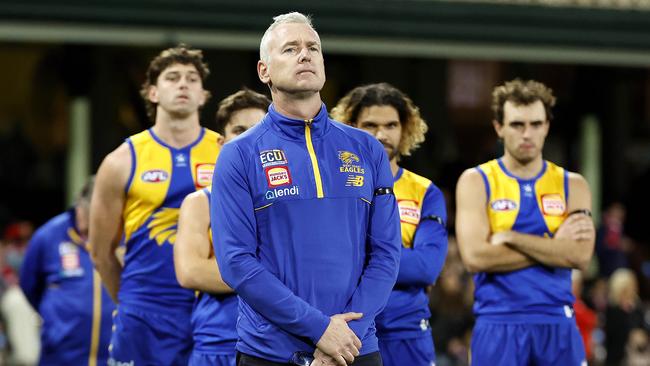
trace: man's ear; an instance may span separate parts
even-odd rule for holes
[[[261,82],[265,84],[270,84],[270,79],[269,68],[267,64],[261,60],[259,60],[257,64],[257,68],[258,76]]]
[[[210,98],[211,94],[209,91],[205,90],[203,90],[203,94],[202,92],[199,102],[199,104],[202,108],[203,107],[206,101]]]
[[[157,90],[157,87],[153,85],[152,84],[149,88],[148,93],[148,98],[150,102],[154,103],[158,103],[159,101]]]
[[[502,134],[503,124],[496,120],[492,120],[493,127],[499,138],[502,138]]]
[[[225,137],[220,134],[219,135],[217,139],[217,143],[221,146],[223,146],[225,141]]]

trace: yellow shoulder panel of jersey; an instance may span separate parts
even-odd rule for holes
[[[537,201],[549,231],[554,234],[565,219],[567,214],[567,193],[565,190],[565,169],[547,161],[547,167],[545,172],[537,181],[535,185],[535,189]]]
[[[135,167],[130,187],[128,187],[127,196],[123,215],[125,240],[128,241],[131,236],[163,202],[167,194],[171,180],[172,164],[172,157],[169,149],[155,141],[148,129],[129,138],[133,147],[135,161],[131,162]]]
[[[417,226],[420,222],[423,200],[427,190],[432,182],[428,179],[402,168],[402,175],[394,184],[394,191],[398,204],[401,224],[402,240],[403,247],[411,248],[413,244],[413,240]]]
[[[205,129],[205,134],[202,140],[192,148],[191,155],[192,176],[197,185],[197,189],[211,186],[212,178],[212,174],[214,170],[216,159],[214,156],[216,146],[217,148],[217,158],[220,151],[220,145],[218,142],[219,134],[211,130]]]
[[[511,230],[515,222],[519,212],[520,206],[520,188],[517,180],[507,175],[500,167],[496,159],[480,165],[479,168],[485,175],[489,189],[489,196],[487,202],[487,209],[491,232],[494,233]]]

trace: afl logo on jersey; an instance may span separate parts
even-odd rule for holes
[[[169,176],[169,175],[166,171],[162,170],[147,170],[149,171],[145,171],[142,175],[141,178],[144,182],[153,183],[159,183],[168,180]]]
[[[501,212],[514,210],[517,208],[517,204],[513,201],[508,199],[500,199],[494,201],[490,204],[491,208],[495,211],[501,211]]]

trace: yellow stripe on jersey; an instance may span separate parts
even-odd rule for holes
[[[398,203],[401,224],[402,243],[405,248],[412,248],[416,228],[420,221],[424,197],[428,188],[431,184],[431,181],[405,169],[402,169],[402,174],[398,180],[394,183],[394,193]]]
[[[212,176],[215,166],[216,159],[214,158],[215,150],[215,146],[217,149],[217,158],[220,151],[220,145],[218,142],[219,134],[210,130],[206,130],[203,140],[191,149],[190,157],[192,169],[192,176],[197,189],[211,187],[212,181]]]
[[[490,197],[488,197],[488,217],[490,224],[491,232],[496,233],[510,230],[514,224],[519,213],[520,205],[520,189],[518,181],[514,178],[507,175],[500,167],[497,160],[493,160],[478,166],[486,175],[490,190]]]
[[[128,187],[127,197],[123,213],[125,242],[128,242],[132,234],[139,229],[157,208],[161,206],[165,199],[171,182],[172,162],[172,156],[168,148],[155,141],[148,129],[130,138],[134,151],[135,159],[132,163],[135,167],[130,187]]]
[[[565,189],[565,170],[550,162],[547,162],[547,168],[545,173],[538,180],[535,185],[535,189],[537,196],[538,205],[541,211],[549,231],[554,234],[565,219],[567,214],[567,199]]]

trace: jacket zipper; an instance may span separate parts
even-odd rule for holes
[[[316,186],[317,194],[317,198],[322,198],[324,197],[321,177],[317,158],[313,147],[311,135],[311,124],[313,123],[313,119],[308,119],[310,120],[305,120],[305,135],[307,148],[310,158],[313,170]]]

